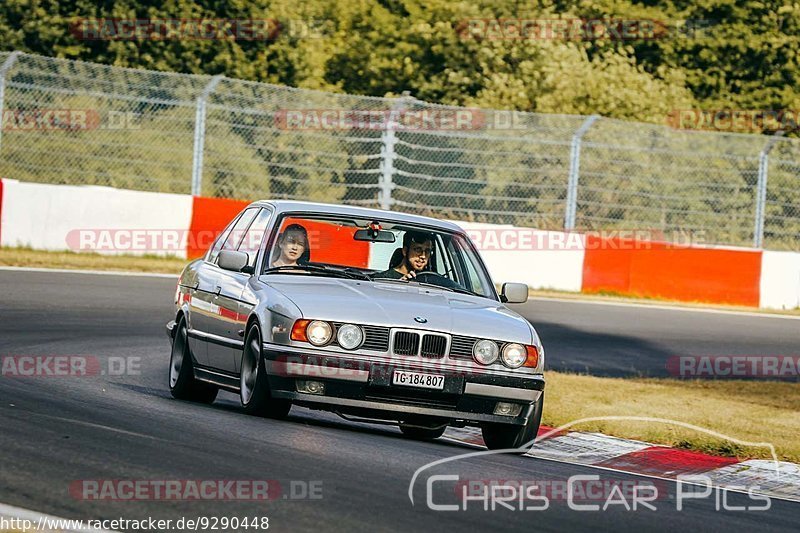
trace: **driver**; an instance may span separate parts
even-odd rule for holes
[[[399,261],[386,271],[376,273],[371,276],[374,278],[389,278],[394,279],[407,280],[415,278],[418,273],[426,269],[430,260],[433,249],[434,238],[430,233],[415,231],[406,231],[403,238],[402,255]]]

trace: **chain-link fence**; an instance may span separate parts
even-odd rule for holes
[[[70,184],[92,184],[131,189],[247,199],[288,198],[364,205],[451,218],[550,229],[647,229],[662,232],[668,240],[677,235],[700,235],[704,242],[800,251],[800,141],[767,136],[684,131],[662,126],[585,116],[526,113],[441,106],[406,97],[392,99],[327,93],[217,77],[142,71],[14,53],[0,53],[0,176],[25,181]]]

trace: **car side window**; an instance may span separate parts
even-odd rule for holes
[[[272,215],[272,211],[268,209],[261,209],[246,232],[238,248],[239,251],[248,253],[249,259],[248,265],[254,268],[259,249],[264,237],[265,231],[270,221]]]
[[[491,293],[491,289],[482,282],[482,276],[479,275],[476,269],[476,265],[479,264],[475,255],[475,253],[470,246],[459,237],[459,243],[465,255],[469,257],[469,260],[463,262],[467,281],[469,285],[469,289],[480,295],[490,297]]]
[[[249,225],[259,208],[253,207],[245,210],[234,220],[218,238],[213,247],[210,251],[207,260],[208,261],[215,264],[220,250],[235,250],[242,238],[244,229]],[[233,243],[232,248],[230,243]]]
[[[237,249],[245,236],[246,230],[254,219],[260,208],[255,207],[245,210],[245,211],[233,227],[222,246],[222,250],[237,250]]]
[[[223,232],[218,235],[213,245],[210,249],[207,256],[207,261],[212,263],[216,263],[216,259],[224,243],[228,237],[232,228],[238,221],[241,215],[241,214],[232,221],[228,225]]]

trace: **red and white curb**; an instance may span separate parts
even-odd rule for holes
[[[800,502],[800,464],[769,460],[740,460],[736,458],[713,456],[706,454],[588,432],[558,432],[553,428],[541,426],[538,437],[542,437],[525,456],[535,458],[662,479],[673,480],[685,475],[702,475],[711,479],[715,487],[735,490],[744,487],[758,487],[753,492],[774,498]],[[483,441],[479,428],[448,428],[443,438],[451,441],[483,448]]]

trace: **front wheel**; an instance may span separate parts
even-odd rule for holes
[[[543,408],[544,392],[534,406],[534,409],[527,423],[521,426],[508,424],[494,423],[487,423],[482,426],[482,435],[485,444],[489,450],[514,449],[513,453],[523,454],[532,448],[534,438],[537,436],[541,420]]]
[[[240,401],[245,412],[251,415],[274,418],[283,418],[287,416],[291,407],[291,400],[273,398],[270,389],[264,361],[262,354],[262,339],[259,326],[254,323],[249,330],[242,354],[240,381]]]
[[[188,332],[185,317],[181,317],[177,324],[172,344],[169,368],[169,385],[172,396],[177,399],[192,401],[210,404],[215,400],[218,392],[217,388],[194,379],[193,361],[188,341]]]

